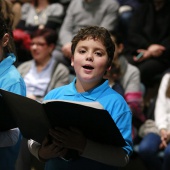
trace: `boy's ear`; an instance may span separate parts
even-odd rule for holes
[[[2,45],[3,47],[7,46],[7,45],[9,41],[9,34],[7,33],[5,33],[2,39]]]
[[[74,58],[75,57],[71,56],[71,65],[73,68],[74,64]]]

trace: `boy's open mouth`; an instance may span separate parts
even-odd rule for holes
[[[86,65],[87,66],[83,66],[83,68],[91,70],[94,69],[92,66]]]

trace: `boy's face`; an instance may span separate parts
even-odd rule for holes
[[[96,40],[89,38],[87,38],[87,39],[79,41],[75,49],[74,55],[72,59],[72,63],[71,63],[75,70],[78,81],[92,83],[96,84],[100,82],[103,77],[103,76],[108,68],[109,59],[106,50],[105,46],[102,44],[100,40]]]

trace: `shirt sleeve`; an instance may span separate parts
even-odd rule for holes
[[[33,155],[39,160],[38,152],[40,148],[41,145],[37,142],[31,139],[29,140],[28,141],[28,148],[31,154]]]
[[[167,129],[168,125],[168,117],[167,119],[168,113],[167,107],[170,103],[167,101],[170,100],[166,97],[165,92],[166,94],[166,89],[167,89],[170,78],[170,74],[168,72],[167,75],[166,73],[162,79],[158,92],[158,94],[155,106],[155,111],[154,113],[155,117],[155,121],[157,126],[159,130],[163,128]]]
[[[114,30],[118,23],[118,14],[119,4],[115,1],[113,1],[113,4],[108,6],[107,10],[104,16],[100,25],[102,27],[104,27],[108,29],[109,31]]]
[[[75,3],[75,2],[76,1],[72,0],[70,3],[66,12],[66,16],[65,17],[59,33],[59,41],[60,45],[63,45],[67,43],[71,42],[72,38],[73,34],[72,36],[72,28],[73,22],[72,24],[73,18],[73,14]]]
[[[13,128],[15,129],[11,129],[7,131],[1,132],[0,133],[0,147],[7,147],[12,146],[16,144],[19,138],[19,135],[20,133],[18,128]]]
[[[86,146],[84,151],[81,156],[84,157],[95,160],[108,165],[121,167],[126,165],[129,161],[129,156],[124,152],[122,148],[118,147],[115,147],[110,145],[106,145],[94,142],[95,141],[87,140]]]

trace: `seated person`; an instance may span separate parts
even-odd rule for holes
[[[170,28],[170,11],[169,13],[170,5],[170,0],[151,0],[149,1],[145,1],[137,11],[136,9],[135,15],[133,15],[131,22],[129,25],[129,29],[126,49],[125,53],[129,62],[139,68],[141,75],[141,81],[145,86],[146,90],[154,85],[154,78],[159,75],[163,73],[169,67],[170,63],[169,55],[170,57],[170,36],[169,32]],[[137,53],[141,53],[143,54],[140,59],[136,58]]]
[[[145,116],[143,112],[143,93],[141,88],[140,75],[139,69],[129,63],[123,53],[124,47],[122,35],[120,32],[116,31],[112,31],[111,34],[112,40],[114,41],[116,48],[113,61],[112,62],[111,69],[110,69],[105,77],[108,78],[110,86],[124,97],[130,107],[133,114],[133,120],[132,118],[133,128],[133,134],[132,132],[134,143],[136,138],[138,137],[137,132],[138,131],[140,126],[144,123],[145,119]]]
[[[155,105],[154,116],[155,123],[158,130],[157,132],[151,131],[146,134],[139,145],[139,155],[146,166],[147,168],[155,170],[166,170],[170,169],[170,72],[167,72],[163,77],[160,84],[158,92],[158,94]],[[164,154],[163,159],[158,158],[158,152],[163,150]]]
[[[18,66],[18,69],[25,81],[27,89],[27,97],[29,97],[36,100],[40,100],[41,101],[44,96],[45,96],[47,92],[56,87],[58,87],[66,84],[69,83],[69,72],[66,66],[61,63],[59,63],[56,57],[57,56],[52,56],[52,53],[54,49],[56,44],[57,36],[55,31],[47,28],[43,28],[45,29],[40,29],[34,32],[31,36],[31,40],[30,49],[33,59],[29,61],[27,61]]]
[[[141,3],[141,0],[118,0],[119,4],[120,4],[119,11],[119,29],[121,30],[124,37],[124,42],[125,44],[127,40],[127,36],[130,20],[131,22],[131,18],[136,10],[140,7]]]
[[[29,2],[25,2],[22,6],[21,11],[21,17],[16,27],[13,31],[14,38],[16,46],[17,53],[19,57],[19,62],[23,62],[31,59],[30,48],[29,43],[30,45],[30,34],[34,32],[35,30],[45,28],[49,28],[59,32],[60,27],[62,23],[64,14],[64,9],[63,5],[59,3],[55,3],[54,4],[52,0],[33,0]],[[21,54],[25,54],[24,56]]]

